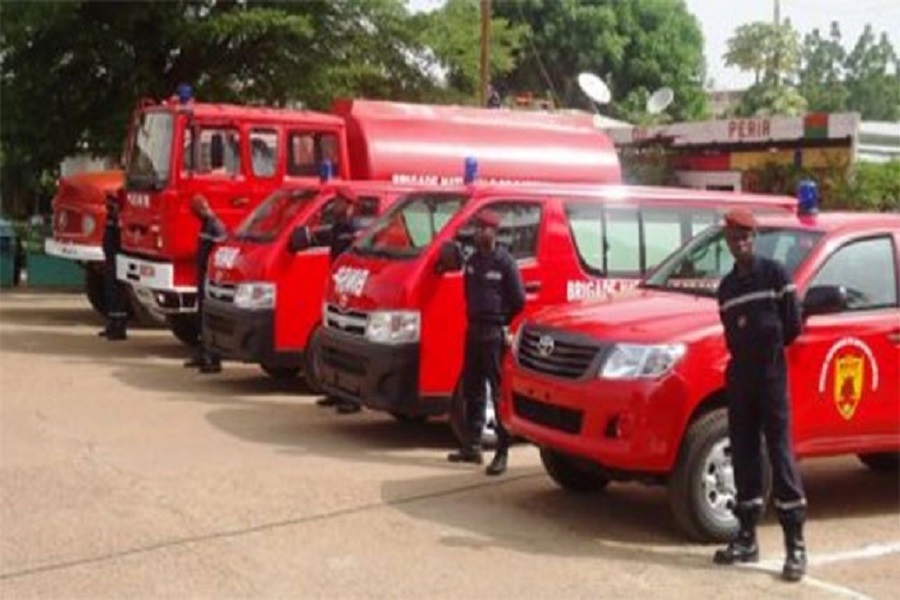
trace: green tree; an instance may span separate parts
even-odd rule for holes
[[[846,77],[845,81],[849,94],[847,108],[861,113],[864,119],[892,121],[900,120],[900,61],[885,32],[877,40],[871,26],[867,25],[851,52],[847,56],[845,64]]]
[[[638,121],[645,116],[644,103],[649,93],[662,86],[672,86],[676,100],[668,111],[675,120],[697,118],[705,112],[703,41],[699,24],[681,0],[637,0],[625,2],[613,0],[506,0],[494,3],[494,13],[514,24],[528,25],[527,35],[517,54],[515,68],[500,83],[509,92],[530,91],[539,94],[550,93],[561,106],[591,108],[591,103],[577,87],[577,74],[585,71],[595,73],[609,84],[614,99],[610,111],[622,118]]]
[[[849,92],[843,80],[843,69],[847,54],[842,45],[839,24],[835,21],[831,23],[829,38],[823,37],[817,28],[805,36],[801,53],[801,67],[799,73],[799,92],[807,100],[809,110],[824,112],[839,112],[847,110]]]
[[[0,156],[2,160],[2,196],[5,204],[17,200],[17,196],[36,194],[47,181],[52,181],[61,159],[73,153],[87,151],[99,155],[116,155],[120,152],[130,112],[140,97],[160,98],[171,94],[181,81],[193,84],[197,97],[207,101],[230,101],[283,105],[300,100],[313,108],[325,108],[335,96],[352,94],[392,98],[427,98],[434,86],[412,58],[422,50],[402,0],[343,0],[282,3],[258,0],[184,0],[118,3],[83,1],[3,2],[0,23],[0,60],[2,64],[0,127]]]

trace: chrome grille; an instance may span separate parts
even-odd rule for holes
[[[206,285],[206,294],[209,298],[227,302],[233,302],[235,294],[235,285],[231,284],[222,284],[207,280]]]
[[[365,312],[350,310],[346,310],[332,304],[327,304],[325,310],[325,326],[334,329],[361,336],[365,334],[367,319],[367,315]]]
[[[582,339],[577,339],[573,336],[553,331],[544,331],[526,326],[521,335],[518,347],[518,360],[521,365],[530,370],[569,379],[576,379],[584,376],[602,349],[602,344],[592,343]]]

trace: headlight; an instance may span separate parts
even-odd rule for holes
[[[616,344],[605,360],[598,377],[609,379],[624,379],[657,378],[669,372],[685,354],[686,348],[684,344],[652,345]]]
[[[253,282],[255,283],[243,283],[238,285],[235,291],[234,300],[234,305],[239,308],[255,310],[270,309],[274,308],[276,300],[276,291],[274,283]]]
[[[419,311],[378,311],[369,314],[366,327],[365,336],[369,341],[386,344],[397,344],[418,342],[420,338],[420,324],[421,320]]]
[[[89,215],[84,215],[82,219],[82,233],[87,236],[92,235],[95,230],[96,226],[96,222],[93,216]]]

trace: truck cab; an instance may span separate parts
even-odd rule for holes
[[[721,210],[743,205],[762,211],[788,213],[795,209],[795,199],[677,189],[571,184],[504,185],[476,184],[468,187],[428,190],[409,194],[393,205],[334,265],[325,293],[324,322],[317,358],[322,388],[329,394],[356,401],[369,408],[388,412],[402,420],[423,418],[447,412],[453,399],[458,406],[457,382],[462,363],[465,305],[462,269],[447,271],[439,267],[448,245],[461,247],[464,255],[472,251],[473,218],[482,210],[491,209],[502,217],[498,238],[516,260],[525,284],[527,299],[524,318],[543,307],[630,289],[671,250],[716,221]]]
[[[246,214],[282,185],[314,185],[319,182],[321,164],[328,164],[336,177],[346,178],[349,168],[343,119],[336,116],[308,111],[200,103],[181,97],[141,109],[134,126],[125,181],[125,205],[121,215],[123,252],[117,259],[117,278],[131,285],[140,301],[155,313],[165,315],[176,336],[188,343],[195,341],[200,330],[196,308],[196,268],[194,260],[199,223],[189,210],[189,201],[196,193],[205,196],[216,214],[230,230],[238,225]]]
[[[505,426],[513,433],[539,446],[545,470],[562,488],[581,491],[599,489],[616,480],[634,480],[667,485],[673,518],[686,534],[697,541],[725,541],[738,530],[733,513],[735,491],[729,452],[724,372],[729,359],[715,296],[720,279],[734,266],[719,224],[706,230],[669,257],[631,293],[576,305],[550,308],[523,323],[512,356],[505,362],[501,408]],[[873,469],[898,469],[900,458],[900,216],[887,214],[824,213],[759,217],[756,253],[782,262],[796,283],[804,317],[804,331],[787,351],[794,448],[800,458],[854,454]]]

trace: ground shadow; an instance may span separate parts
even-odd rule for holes
[[[11,306],[10,302],[13,298],[0,297],[0,321],[16,325],[37,326],[85,326],[101,328],[105,325],[105,318],[92,309],[85,298],[83,306],[40,305],[48,298],[48,294],[33,294],[36,304],[22,305],[20,302],[29,300],[30,294],[17,295],[15,304]],[[136,330],[164,329],[164,324],[149,317],[133,317],[129,322],[129,328]]]

